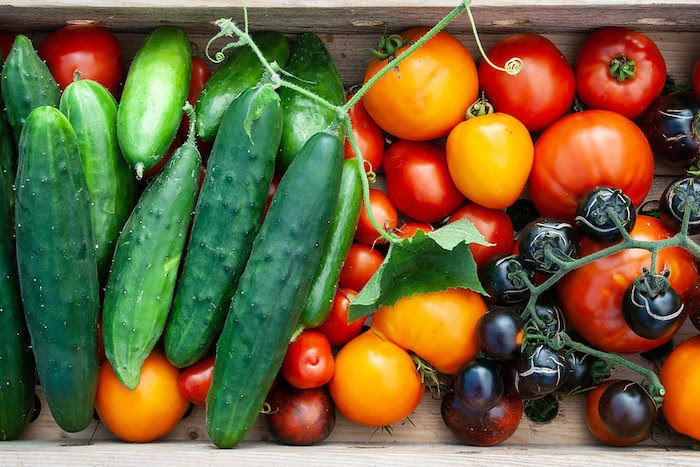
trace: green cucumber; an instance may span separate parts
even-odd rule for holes
[[[103,337],[106,356],[111,364],[118,379],[129,389],[134,389],[139,383],[142,364],[154,348],[163,331],[171,304],[180,262],[197,193],[201,163],[201,157],[191,137],[185,144],[178,148],[142,194],[118,239],[106,287],[103,308]]]
[[[16,439],[24,430],[30,420],[33,410],[35,398],[34,389],[34,360],[31,350],[29,336],[21,303],[16,261],[13,216],[10,208],[8,193],[12,191],[3,178],[0,178],[0,228],[4,234],[0,238],[0,376],[0,429],[0,440]]]
[[[225,115],[214,143],[208,163],[207,170],[195,211],[192,230],[183,267],[165,333],[165,352],[170,361],[179,368],[189,366],[205,355],[221,329],[234,291],[249,255],[253,240],[261,224],[269,187],[274,173],[275,160],[282,132],[282,112],[278,95],[272,88],[264,86],[245,91],[236,98]]]
[[[330,230],[329,240],[326,244],[319,267],[314,277],[299,323],[301,328],[314,328],[319,326],[325,321],[329,314],[332,306],[342,266],[350,248],[359,219],[362,202],[362,188],[360,164],[356,157],[344,160],[338,201]]]
[[[197,117],[196,126],[197,135],[204,141],[213,141],[216,135],[224,115],[234,98],[244,90],[256,86],[261,80],[264,70],[259,58],[249,45],[235,49],[234,53],[227,57],[213,73],[204,86],[196,104],[196,113]],[[289,57],[290,51],[289,40],[280,33],[272,31],[264,31],[253,34],[253,39],[267,61],[271,63],[276,62],[279,67],[284,67]]]
[[[344,140],[344,127],[336,120],[337,114],[335,110],[329,108],[293,89],[282,86],[279,90],[284,114],[284,126],[278,161],[280,173],[285,170],[308,139],[317,132],[324,131],[336,135],[339,139]],[[323,42],[318,36],[312,33],[301,33],[293,45],[285,70],[292,75],[287,78],[295,84],[316,94],[334,105],[339,106],[345,104],[345,95],[341,78],[334,62]]]
[[[267,393],[281,365],[288,344],[299,319],[312,279],[320,260],[337,200],[343,156],[343,143],[335,136],[325,133],[318,133],[309,140],[282,178],[259,232],[254,241],[251,253],[231,303],[222,333],[218,340],[212,382],[206,401],[207,433],[217,447],[232,447],[242,440],[253,424],[262,406]]]
[[[161,26],[150,33],[140,46],[128,70],[119,106],[117,118],[117,137],[123,154],[128,163],[135,169],[137,178],[141,179],[144,171],[156,165],[166,153],[177,133],[183,114],[183,108],[188,95],[191,76],[192,60],[192,52],[189,39],[181,29],[173,26]]]
[[[5,192],[10,204],[10,214],[14,217],[14,191],[13,189],[17,166],[17,156],[15,142],[13,138],[12,130],[7,121],[6,116],[4,111],[0,110],[0,167],[1,177],[4,181],[6,188]],[[4,108],[1,100],[0,102],[0,109]]]
[[[15,211],[18,272],[22,299],[40,381],[51,412],[58,425],[65,431],[74,432],[84,429],[92,420],[98,373],[97,330],[99,306],[99,286],[90,211],[90,199],[81,163],[76,135],[66,117],[56,107],[42,106],[32,111],[27,119],[20,139]]]
[[[80,80],[67,85],[60,100],[60,109],[69,120],[77,136],[82,163],[92,203],[92,219],[98,269],[103,285],[106,279],[119,233],[130,214],[136,201],[136,185],[129,166],[122,156],[117,140],[116,131],[117,102],[110,92],[102,85],[92,80]]]
[[[29,38],[21,34],[16,36],[11,50],[2,68],[1,78],[2,82],[2,96],[8,121],[12,129],[15,141],[18,145],[22,129],[28,116],[33,109],[40,106],[58,106],[60,97],[60,90],[47,65],[40,59]]]

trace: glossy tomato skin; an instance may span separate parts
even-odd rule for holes
[[[496,111],[511,115],[519,120],[531,131],[540,131],[568,112],[573,102],[575,89],[575,79],[573,70],[560,50],[548,39],[538,34],[530,33],[512,34],[498,42],[486,53],[496,66],[504,67],[507,61],[515,57],[522,59],[523,67],[515,76],[494,68],[487,61],[482,61],[478,66],[479,81],[482,90]]]
[[[365,162],[365,169],[367,172],[372,171],[377,172],[381,166],[384,155],[385,143],[383,131],[374,121],[367,111],[362,100],[360,100],[350,108],[348,112],[352,124],[353,134]],[[344,155],[345,159],[357,157],[350,143],[349,139],[345,139]],[[346,101],[350,99],[353,95],[348,95]]]
[[[205,406],[207,394],[211,385],[214,363],[214,355],[205,357],[196,363],[182,370],[178,379],[178,388],[182,395],[190,402],[199,406]]]
[[[586,191],[600,185],[608,185],[622,190],[637,207],[644,201],[651,187],[654,171],[654,157],[650,146],[643,132],[630,120],[614,112],[605,110],[586,110],[565,116],[546,129],[534,145],[534,161],[528,182],[528,192],[541,216],[556,218],[574,224],[577,203]]]
[[[635,119],[661,94],[666,78],[666,66],[663,56],[654,42],[644,34],[621,27],[607,27],[594,32],[590,35],[579,50],[574,69],[576,77],[576,92],[581,101],[589,108],[615,111],[631,119]],[[635,69],[633,77],[620,81],[610,73],[611,61],[621,57],[635,62]]]
[[[660,380],[666,391],[661,409],[666,420],[673,429],[696,440],[700,440],[700,425],[696,422],[700,416],[700,406],[697,402],[697,395],[700,390],[700,336],[693,336],[682,343],[672,351],[662,365],[659,375]]]
[[[514,230],[512,222],[506,212],[500,209],[488,208],[472,202],[464,205],[456,210],[450,217],[448,221],[451,223],[461,219],[467,219],[471,221],[475,227],[484,237],[486,241],[493,245],[485,245],[471,244],[470,249],[478,268],[481,269],[488,260],[497,255],[508,254],[513,249],[514,235]]]
[[[447,167],[445,150],[428,142],[418,141],[398,140],[393,143],[386,152],[384,159],[384,171],[386,179],[388,196],[399,211],[415,220],[425,222],[439,222],[448,216],[464,202],[464,197],[454,184]]]
[[[599,405],[601,396],[607,388],[621,381],[620,379],[610,379],[602,382],[586,394],[586,422],[587,426],[593,435],[601,442],[607,445],[620,447],[634,445],[644,440],[648,436],[644,435],[633,437],[625,437],[617,435],[610,431],[603,423],[600,416]]]
[[[123,80],[125,68],[122,49],[116,38],[107,28],[95,23],[87,24],[73,24],[65,26],[47,36],[37,50],[38,55],[46,62],[61,90],[74,81],[76,70],[80,73],[80,79],[91,79],[98,82],[107,88],[113,95],[117,96]]]
[[[359,291],[362,289],[381,265],[384,260],[384,255],[378,250],[371,246],[357,242],[353,242],[350,247],[348,254],[342,267],[338,283],[339,287]]]
[[[356,291],[349,289],[338,289],[335,294],[333,303],[329,314],[325,321],[316,329],[325,335],[331,346],[339,347],[343,345],[361,333],[365,322],[365,317],[349,322],[348,311],[350,298],[356,295]]]
[[[324,334],[314,329],[304,329],[288,346],[280,371],[285,380],[293,386],[302,389],[319,387],[328,383],[333,375],[335,364],[330,343]]]
[[[397,227],[399,214],[394,204],[389,196],[383,191],[377,188],[370,188],[369,193],[369,208],[378,224],[388,231],[390,231]],[[359,218],[354,239],[359,242],[369,245],[383,244],[387,241],[372,224],[368,215],[366,206],[363,200]]]
[[[478,77],[475,63],[467,48],[447,32],[441,31],[376,82],[363,97],[365,107],[376,123],[387,132],[401,139],[418,140],[430,140],[444,136],[463,119],[467,108],[476,100],[478,93]],[[415,27],[400,33],[405,41],[415,42],[428,31],[429,27]],[[372,78],[388,61],[375,58],[368,63],[365,73],[364,82]],[[395,55],[400,55],[410,46],[404,46]]]
[[[427,234],[435,230],[432,224],[426,222],[410,221],[405,221],[401,226],[397,227],[394,231],[395,234],[402,238],[411,238],[420,230]]]
[[[557,294],[568,323],[582,338],[596,348],[610,352],[637,353],[646,351],[665,343],[670,337],[651,340],[643,338],[634,333],[624,320],[621,308],[623,295],[629,284],[641,274],[644,267],[650,267],[651,252],[640,249],[628,249],[621,252],[592,262],[568,273],[556,285]],[[680,247],[660,249],[657,259],[657,274],[667,268],[670,272],[669,281],[671,286],[684,297],[698,276],[696,263],[692,255]],[[655,241],[668,238],[674,234],[658,219],[644,215],[638,215],[636,224],[630,234],[634,240]],[[584,257],[604,248],[610,244],[597,243],[582,237],[580,255]]]

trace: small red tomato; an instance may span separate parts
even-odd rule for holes
[[[384,259],[384,255],[380,252],[371,246],[360,243],[354,242],[351,246],[340,273],[338,286],[342,288],[347,288],[359,291],[363,288],[380,266]]]
[[[266,214],[272,201],[272,199],[276,191],[280,181],[280,176],[277,174],[275,174],[268,189],[268,194],[266,200],[264,209],[264,213]]]
[[[289,344],[280,371],[285,380],[294,387],[301,389],[305,389],[319,387],[329,382],[333,375],[335,366],[331,346],[325,335],[318,330],[310,329],[305,329],[296,339]]]
[[[505,211],[497,209],[486,208],[476,203],[469,203],[456,210],[449,219],[449,223],[461,219],[467,219],[471,221],[479,232],[483,235],[487,242],[494,244],[489,246],[474,244],[470,245],[471,251],[478,268],[480,267],[491,257],[497,254],[505,254],[511,252],[513,247],[514,233],[512,222],[510,218]]]
[[[387,231],[394,229],[398,223],[398,213],[396,208],[387,194],[379,189],[375,188],[370,188],[370,209],[377,223]],[[371,223],[364,201],[363,201],[357,227],[355,234],[355,240],[368,245],[381,244],[387,243],[385,239],[381,236],[378,231]]]
[[[420,230],[426,233],[433,232],[434,228],[430,223],[424,222],[410,221],[406,221],[401,227],[397,227],[394,231],[395,234],[402,238],[410,238],[414,236],[418,230]]]
[[[213,355],[204,358],[182,371],[178,379],[178,389],[183,396],[190,402],[196,405],[205,406],[207,394],[211,385],[215,358]]]
[[[348,310],[350,298],[356,295],[356,291],[349,289],[338,289],[335,294],[334,300],[329,315],[323,323],[316,329],[325,335],[331,346],[339,346],[343,345],[361,333],[366,318],[361,318],[349,323]]]
[[[212,73],[205,61],[200,58],[195,56],[192,60],[192,67],[190,85],[187,101],[194,107],[204,86],[208,80]],[[184,112],[182,121],[179,130],[180,135],[183,139],[187,138],[189,130],[189,116]],[[198,140],[198,146],[201,141],[202,140]]]
[[[353,135],[356,141],[365,162],[365,171],[377,171],[381,166],[384,154],[384,135],[382,130],[371,117],[364,106],[362,99],[350,108],[349,113],[353,129]],[[345,140],[344,158],[354,158],[355,154],[348,139]],[[348,95],[346,101],[350,99],[353,95]]]

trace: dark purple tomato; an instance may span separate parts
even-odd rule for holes
[[[595,383],[593,372],[594,365],[598,362],[603,363],[600,359],[584,352],[576,351],[566,353],[567,371],[563,383],[557,390],[558,393],[566,394],[574,391],[587,389],[593,387]]]
[[[463,365],[455,376],[454,385],[454,390],[457,395],[468,408],[474,411],[481,412],[487,411],[496,405],[500,400],[503,395],[504,389],[504,385],[499,365],[494,361],[478,358],[470,361]]]
[[[543,344],[530,343],[526,345],[519,358],[517,366],[516,387],[521,398],[525,400],[531,400],[540,398],[557,390],[563,383],[568,370],[565,355],[560,351],[556,351]]]
[[[610,432],[617,436],[625,438],[635,438],[649,434],[657,416],[657,406],[651,397],[643,387],[634,381],[622,380],[611,385],[603,391],[600,397],[598,408],[601,421]]]
[[[596,241],[611,241],[621,239],[622,233],[615,219],[616,218],[625,231],[630,232],[636,223],[636,210],[630,198],[619,189],[608,186],[599,186],[589,190],[582,196],[577,205],[575,221],[576,225],[585,236]]]
[[[538,218],[525,226],[521,231],[517,240],[517,250],[525,267],[532,269],[537,272],[548,274],[556,272],[560,267],[557,260],[564,261],[577,257],[579,246],[578,235],[572,225],[565,222],[549,218]]]
[[[527,285],[521,274],[528,276],[531,283],[534,277],[534,271],[525,268],[519,256],[514,254],[499,254],[491,257],[479,268],[479,279],[488,295],[485,299],[489,302],[498,305],[508,305],[520,303],[526,300],[530,295],[530,290]]]
[[[686,309],[690,320],[697,330],[700,331],[700,278],[695,281],[686,294],[685,301]]]
[[[700,179],[693,177],[687,177],[672,182],[665,188],[659,200],[659,214],[661,219],[668,228],[676,232],[680,231],[686,210],[689,210],[688,233],[692,235],[700,232]]]
[[[538,299],[534,306],[534,311],[536,315],[542,322],[544,326],[540,331],[545,334],[554,334],[567,331],[567,323],[563,312],[560,306],[556,304],[554,299],[546,295],[542,295]]]
[[[517,309],[508,307],[489,307],[488,312],[481,317],[477,323],[476,334],[477,345],[480,351],[490,358],[501,361],[510,361],[515,360],[519,356],[524,337],[524,324]]]
[[[646,339],[662,339],[669,338],[679,329],[685,316],[683,299],[680,294],[669,285],[666,276],[657,274],[645,274],[638,279],[632,282],[624,292],[621,307],[623,317],[628,326],[638,335]]]

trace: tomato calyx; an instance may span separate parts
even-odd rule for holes
[[[482,92],[479,98],[467,109],[466,114],[466,119],[474,118],[485,115],[494,113],[495,111],[493,106],[488,100]]]
[[[404,46],[413,44],[413,42],[405,39],[399,34],[389,34],[381,37],[377,49],[370,49],[374,56],[380,60],[390,59],[395,57],[397,52]]]
[[[609,74],[619,82],[622,82],[635,77],[636,73],[636,62],[628,58],[624,55],[620,55],[611,60]]]

